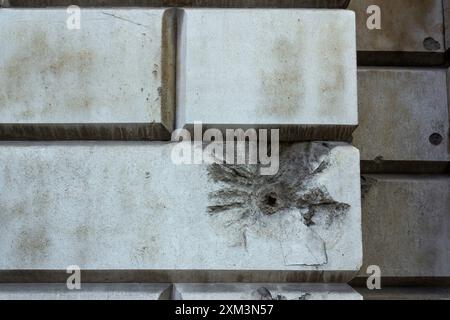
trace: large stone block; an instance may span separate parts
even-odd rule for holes
[[[346,284],[324,284],[302,283],[288,283],[278,284],[272,283],[268,284],[262,283],[216,283],[212,284],[186,283],[180,284],[174,284],[173,295],[174,300],[362,300],[362,296]]]
[[[0,300],[166,300],[170,299],[172,285],[168,284],[137,284],[87,283],[81,283],[81,290],[68,290],[66,284],[53,284],[49,283],[33,284],[20,284],[0,284]]]
[[[0,109],[0,138],[14,139],[169,139],[174,123],[174,72],[175,68],[174,43],[174,11],[163,9],[81,9],[80,29],[69,29],[71,19],[65,8],[57,9],[0,9]]]
[[[408,281],[412,278],[431,278],[450,277],[449,263],[450,257],[450,235],[448,231],[450,226],[450,177],[442,175],[363,175],[363,198],[362,202],[363,214],[363,231],[364,263],[360,273],[361,277],[367,276],[366,270],[369,265],[378,265],[381,270],[381,283]],[[441,286],[443,281],[439,279]]]
[[[92,6],[157,6],[170,7],[174,6],[185,7],[222,7],[226,8],[231,7],[259,7],[298,8],[345,8],[348,4],[349,0],[130,0],[126,1],[120,0],[9,0],[13,6],[48,6],[63,5],[67,6],[71,5]]]
[[[78,265],[83,270],[119,271],[124,270],[146,271],[150,280],[167,282],[240,281],[348,281],[360,267],[362,256],[360,205],[359,151],[350,145],[331,143],[301,143],[281,146],[279,170],[275,175],[260,175],[257,165],[229,165],[214,163],[198,165],[177,165],[171,161],[171,155],[181,147],[191,147],[192,143],[102,143],[98,142],[36,143],[5,143],[0,147],[0,220],[0,269],[4,276],[19,270],[63,270],[70,265]],[[211,161],[211,154],[205,151],[205,159]]]
[[[442,0],[351,0],[348,8],[356,12],[358,63],[364,65],[437,65],[445,63],[444,53],[445,49],[444,38],[444,24]],[[371,6],[377,6],[380,10],[380,28],[375,30],[372,26],[375,12]]]
[[[374,68],[358,68],[358,84],[359,126],[353,134],[353,144],[361,151],[361,160],[390,161],[448,161],[448,130],[449,132],[446,80],[446,69],[438,69]]]
[[[218,10],[186,9],[179,12],[178,35],[177,98],[177,126],[190,128],[195,121],[201,121],[205,128],[264,127],[281,128],[280,135],[281,140],[343,140],[348,139],[357,124],[355,31],[353,12],[342,10]]]

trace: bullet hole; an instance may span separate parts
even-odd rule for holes
[[[282,202],[278,194],[274,191],[271,191],[267,193],[264,193],[260,199],[260,204],[259,206],[262,212],[263,213],[267,215],[271,215],[279,211],[283,206],[282,207]]]
[[[303,226],[315,228],[313,232],[317,230],[329,230],[332,225],[340,226],[342,218],[346,216],[350,209],[350,205],[335,200],[329,193],[326,187],[317,178],[330,167],[330,152],[335,146],[327,143],[281,144],[279,157],[280,163],[280,168],[277,174],[269,176],[259,174],[260,165],[242,164],[237,165],[214,163],[208,166],[208,178],[218,186],[208,193],[209,203],[207,207],[207,212],[216,231],[229,237],[230,245],[247,247],[247,232],[255,233],[260,237],[276,239],[282,243],[286,242],[284,232],[292,230],[307,230]],[[291,256],[291,250],[282,252],[286,256]],[[290,242],[285,244],[285,249],[291,246]],[[321,250],[320,256],[324,256]],[[327,263],[324,257],[323,263]]]
[[[442,135],[438,133],[434,133],[430,135],[429,140],[431,144],[436,146],[442,143],[443,139]]]
[[[440,43],[431,37],[426,37],[423,42],[424,48],[430,51],[435,51],[440,49],[441,47]]]
[[[272,206],[272,207],[276,206],[277,201],[276,196],[277,195],[271,194],[269,195],[267,195],[267,202],[266,200],[267,205]]]

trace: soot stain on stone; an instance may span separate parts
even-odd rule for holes
[[[275,114],[284,118],[291,117],[297,113],[300,105],[304,98],[304,90],[301,86],[304,82],[299,61],[296,57],[299,55],[298,48],[292,41],[286,38],[280,38],[274,45],[271,51],[271,55],[276,59],[271,71],[265,69],[261,71],[262,86],[261,90],[263,99],[261,104],[263,113],[268,114]]]
[[[273,176],[259,175],[259,165],[231,165],[214,163],[208,166],[208,174],[210,179],[219,185],[218,189],[209,193],[210,203],[207,210],[217,231],[238,241],[234,241],[233,245],[247,247],[247,233],[249,229],[259,237],[284,241],[282,235],[287,233],[292,224],[298,225],[293,229],[297,232],[312,232],[316,238],[315,228],[321,228],[327,230],[338,220],[346,215],[351,205],[334,200],[328,191],[326,187],[317,182],[317,178],[329,165],[329,155],[331,148],[328,144],[310,143],[291,146],[282,146],[280,152],[280,168],[277,174]]]
[[[17,241],[17,247],[16,247],[19,258],[23,261],[27,261],[35,263],[44,260],[48,253],[49,249],[50,241],[47,236],[45,228],[34,226],[33,230],[25,230],[21,232],[18,236]]]
[[[17,49],[17,53],[5,62],[5,75],[8,79],[1,95],[3,103],[8,102],[21,103],[20,113],[27,118],[32,118],[37,113],[52,113],[64,106],[83,109],[89,108],[92,99],[89,92],[89,77],[93,68],[95,57],[94,53],[91,49],[76,50],[57,48],[51,45],[54,41],[49,38],[47,30],[37,27],[33,30],[23,30],[19,28],[13,32],[18,36],[23,35],[23,40]],[[63,90],[72,94],[61,96],[59,92]],[[69,81],[68,74],[75,79]],[[40,105],[35,105],[38,100]]]
[[[374,184],[375,185],[377,182],[377,180],[368,176],[361,176],[361,198],[364,199],[367,195]]]
[[[345,43],[342,43],[342,39],[339,37],[331,37],[326,41],[320,42],[318,51],[321,52],[332,58],[321,59],[322,68],[322,76],[320,77],[319,88],[319,101],[320,99],[319,107],[320,115],[324,117],[330,116],[330,114],[337,115],[342,112],[342,92],[347,91],[346,74],[345,65],[341,62],[346,60],[347,50]],[[336,26],[328,24],[321,27],[322,32],[329,34],[334,34]]]

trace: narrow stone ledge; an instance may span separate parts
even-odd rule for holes
[[[273,283],[249,283],[245,284],[237,283],[219,283],[211,284],[191,283],[175,283],[173,290],[173,299],[176,300],[362,300],[362,296],[346,284],[324,284],[302,283],[285,283],[281,284]]]

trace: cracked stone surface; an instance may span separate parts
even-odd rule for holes
[[[286,265],[302,265],[317,266],[324,265],[328,262],[326,245],[320,233],[333,227],[342,228],[342,222],[350,207],[349,204],[335,201],[329,193],[325,185],[319,182],[318,176],[330,166],[329,152],[331,148],[328,143],[318,143],[316,144],[300,144],[282,149],[280,156],[281,160],[281,166],[277,174],[273,176],[259,175],[258,165],[228,165],[212,164],[208,169],[208,173],[214,182],[224,186],[219,189],[208,194],[212,204],[207,207],[213,221],[220,224],[218,229],[233,238],[234,244],[247,247],[247,234],[270,240],[278,239]]]
[[[358,150],[348,144],[330,143],[295,143],[281,146],[279,172],[273,176],[258,175],[258,165],[228,165],[213,163],[197,165],[175,165],[170,157],[177,146],[194,146],[190,143],[121,143],[117,142],[17,143],[3,142],[0,151],[0,160],[4,165],[0,169],[0,256],[0,270],[35,269],[63,270],[69,265],[79,265],[82,269],[99,270],[147,270],[169,275],[168,280],[195,281],[199,276],[192,273],[183,277],[184,270],[221,271],[212,275],[213,279],[260,281],[283,281],[295,271],[295,280],[321,279],[347,281],[359,268],[362,259],[359,158]],[[205,159],[211,161],[215,156],[206,153]]]

